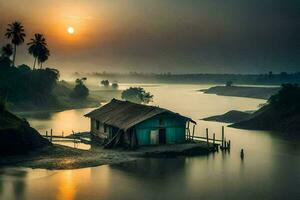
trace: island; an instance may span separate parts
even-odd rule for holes
[[[243,112],[239,111],[230,111],[222,115],[220,115],[209,117],[202,120],[225,122],[228,123],[233,123],[229,127],[252,130],[269,130],[288,135],[299,135],[300,129],[300,87],[296,84],[283,84],[281,88],[277,93],[273,95],[268,99],[268,103],[256,111],[252,113]]]
[[[278,92],[280,88],[278,87],[262,87],[242,86],[233,86],[229,85],[231,86],[217,86],[207,89],[199,90],[207,94],[214,94],[224,96],[243,97],[252,98],[263,99],[267,100],[268,99],[274,94]]]
[[[205,118],[204,118],[201,120],[208,121],[212,121],[228,123],[235,123],[248,119],[251,115],[251,111],[245,112],[234,110],[232,110],[222,115],[218,115]]]

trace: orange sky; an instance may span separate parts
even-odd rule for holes
[[[280,0],[267,1],[251,0],[192,0],[113,0],[9,0],[0,0],[1,17],[0,22],[0,30],[3,35],[7,24],[18,19],[24,24],[27,35],[27,41],[36,33],[43,33],[46,37],[52,55],[45,65],[55,67],[63,71],[113,71],[122,72],[135,71],[189,73],[196,72],[200,73],[245,72],[252,73],[270,71],[295,71],[300,63],[299,53],[297,23],[299,26],[299,4],[294,0],[289,1],[283,4]],[[31,65],[33,60],[27,53],[26,45],[22,45],[18,52],[16,64],[26,63]],[[75,28],[75,34],[71,35],[66,32],[69,25]],[[8,42],[5,38],[0,37],[0,46]]]

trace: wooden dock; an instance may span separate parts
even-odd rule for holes
[[[218,149],[220,145],[220,149],[223,150],[230,150],[231,146],[231,142],[229,139],[227,142],[225,135],[225,130],[223,125],[222,128],[222,138],[220,139],[216,139],[215,133],[213,133],[213,137],[211,139],[209,136],[209,131],[207,127],[206,130],[206,137],[202,136],[195,136],[194,131],[195,131],[195,127],[194,125],[192,135],[190,132],[188,127],[187,130],[186,141],[191,142],[198,142],[196,141],[202,142],[206,142],[208,147],[209,147],[210,143],[211,144],[216,148]]]
[[[49,133],[50,133],[49,135],[47,130],[44,136],[43,134],[42,136],[47,139],[51,142],[71,142],[75,144],[79,143],[90,144],[91,142],[91,140],[89,138],[83,137],[78,136],[74,131],[71,132],[73,133],[67,136],[64,136],[64,132],[63,131],[61,135],[55,134],[54,136],[53,131],[52,128]]]

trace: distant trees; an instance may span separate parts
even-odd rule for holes
[[[110,83],[108,80],[102,80],[101,83],[103,86],[108,87]]]
[[[109,87],[110,85],[110,81],[108,80],[103,80],[101,81],[101,85],[103,85],[105,87]],[[112,83],[111,86],[113,89],[118,89],[119,86],[117,82],[116,81]]]
[[[2,47],[1,52],[1,56],[4,57],[10,58],[13,54],[13,48],[11,44],[6,44],[6,45]]]
[[[113,89],[117,89],[119,87],[118,83],[114,82],[113,84],[112,82],[112,87]]]
[[[42,63],[46,61],[50,55],[50,52],[48,48],[47,49],[47,45],[45,37],[41,34],[38,33],[34,35],[34,38],[31,38],[31,42],[27,43],[28,47],[29,46],[28,50],[29,54],[33,56],[34,58],[33,70],[35,67],[37,59],[39,64],[40,64],[40,68],[42,68]]]
[[[15,61],[16,55],[17,46],[21,45],[24,41],[26,35],[25,32],[23,25],[19,22],[14,22],[10,24],[9,23],[5,35],[8,39],[11,39],[11,43],[14,45],[13,60],[12,64],[15,65]]]
[[[70,95],[72,98],[79,99],[85,99],[87,98],[89,94],[89,90],[84,84],[84,82],[88,79],[86,78],[82,78],[80,79],[76,79],[75,84],[76,84],[73,90]]]
[[[143,88],[139,87],[130,87],[130,88],[123,91],[121,97],[123,99],[137,103],[144,103],[146,104],[152,101],[153,99],[153,95],[152,95],[148,92],[146,92]]]

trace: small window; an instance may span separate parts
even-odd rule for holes
[[[96,129],[99,130],[100,124],[100,123],[97,119],[96,121]]]
[[[159,120],[159,125],[164,125],[164,121],[161,117]]]

